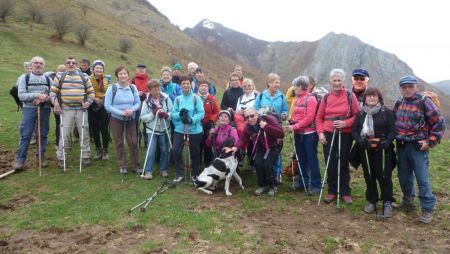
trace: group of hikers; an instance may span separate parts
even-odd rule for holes
[[[125,139],[128,147],[132,170],[146,179],[152,179],[156,168],[155,163],[158,159],[161,177],[168,177],[170,161],[176,168],[174,182],[181,182],[189,169],[192,182],[200,173],[200,165],[209,166],[220,153],[237,153],[241,167],[246,156],[249,166],[256,172],[258,188],[253,192],[258,196],[264,193],[274,196],[281,181],[282,165],[281,153],[285,134],[289,135],[293,148],[293,156],[299,168],[299,176],[293,188],[311,195],[321,195],[326,181],[328,192],[322,200],[327,203],[341,200],[346,204],[352,204],[349,163],[356,168],[362,165],[366,186],[366,205],[363,210],[368,213],[376,212],[378,200],[383,202],[383,216],[391,218],[393,211],[393,194],[392,171],[396,166],[403,196],[398,208],[407,211],[416,211],[414,176],[418,186],[421,211],[419,221],[430,224],[436,199],[431,190],[428,168],[428,150],[439,143],[445,129],[445,122],[434,102],[419,92],[417,77],[410,75],[403,76],[399,81],[401,96],[392,110],[385,106],[383,95],[376,87],[368,86],[369,72],[364,69],[352,70],[352,90],[345,89],[345,72],[341,69],[332,69],[329,75],[329,92],[322,87],[317,88],[313,77],[302,75],[296,77],[285,95],[280,89],[280,76],[271,72],[266,79],[267,89],[258,92],[252,79],[244,78],[241,66],[236,64],[219,104],[216,98],[216,88],[197,64],[192,62],[187,65],[188,73],[182,76],[183,66],[179,63],[161,69],[160,79],[150,79],[144,64],[137,65],[134,77],[130,76],[129,69],[120,65],[114,72],[117,82],[113,83],[110,76],[105,74],[105,63],[100,60],[93,61],[92,67],[87,59],[82,59],[80,67],[74,57],[68,57],[56,72],[44,72],[45,61],[41,56],[34,56],[27,70],[17,81],[18,97],[24,108],[19,128],[20,142],[14,167],[17,171],[24,170],[28,146],[38,125],[39,144],[36,154],[40,167],[46,167],[45,152],[49,127],[49,118],[52,106],[56,121],[57,166],[65,171],[67,167],[67,154],[71,137],[78,135],[80,146],[80,168],[90,165],[90,144],[92,135],[96,150],[94,160],[109,160],[108,147],[111,135],[120,174],[128,174],[128,169],[125,154]],[[318,159],[318,142],[322,144],[326,169],[322,181]],[[142,168],[139,159],[139,144],[143,139],[147,154]],[[224,141],[231,138],[233,147],[222,147]],[[188,156],[183,156],[183,148],[187,148]]]

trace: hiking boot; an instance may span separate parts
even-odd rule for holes
[[[109,157],[107,149],[103,150],[103,152],[101,158],[103,160],[109,160]]]
[[[343,196],[342,197],[342,198],[344,202],[344,204],[348,205],[352,204],[352,197],[349,195],[345,195]]]
[[[432,219],[432,212],[428,211],[426,211],[422,210],[422,214],[419,218],[419,222],[421,222],[425,224],[427,224],[431,223]]]
[[[94,160],[100,160],[102,157],[102,149],[98,148],[97,150],[96,148],[96,153],[94,157]]]
[[[60,169],[64,169],[64,160],[58,160],[57,165]],[[67,165],[66,166],[67,168]]]
[[[407,212],[415,212],[416,210],[416,206],[415,201],[413,197],[409,198],[404,196],[400,204],[396,208],[402,211]]]
[[[270,188],[267,194],[269,196],[274,197],[277,192],[277,187],[273,187],[271,188]]]
[[[336,199],[336,195],[332,194],[328,194],[324,197],[323,201],[326,203],[330,203],[332,202]]]
[[[320,189],[318,188],[312,188],[308,193],[309,196],[314,196],[319,194],[320,193]]]
[[[82,165],[84,166],[88,166],[92,163],[91,162],[90,158],[83,158],[82,161]]]
[[[163,178],[167,178],[169,176],[167,171],[161,171],[161,175]]]
[[[143,169],[139,168],[139,167],[135,168],[134,167],[133,171],[138,174],[142,174],[143,173]]]
[[[16,161],[14,165],[15,172],[16,171],[22,171],[24,168],[25,167],[24,162],[18,162]]]
[[[35,137],[33,137],[30,139],[30,143],[28,144],[33,145],[37,143],[37,141]]]
[[[393,210],[392,203],[391,201],[388,201],[384,202],[384,209],[383,214],[385,218],[391,218],[392,216]]]
[[[177,183],[181,182],[184,178],[183,176],[176,176],[176,178],[172,181],[176,183]]]
[[[293,189],[295,191],[305,191],[305,187],[301,184],[297,182],[294,186]]]
[[[151,172],[145,172],[144,176],[142,177],[146,180],[151,180],[153,177]]]
[[[261,195],[265,192],[267,188],[265,187],[260,187],[256,189],[254,193],[255,193],[256,196],[260,196]]]
[[[370,203],[367,203],[363,210],[365,210],[363,211],[369,214],[372,214],[375,210],[375,204],[368,202]]]
[[[123,175],[128,173],[127,169],[125,168],[120,168],[119,170],[120,174],[122,174]]]

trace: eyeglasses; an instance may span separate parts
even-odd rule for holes
[[[76,65],[76,61],[66,61],[65,64],[72,65],[70,64]]]
[[[250,118],[254,118],[255,116],[255,114],[252,114],[244,116],[244,119],[247,120]]]
[[[354,77],[354,80],[357,81],[365,81],[365,77]]]

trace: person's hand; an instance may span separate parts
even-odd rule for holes
[[[288,125],[284,127],[285,129],[286,130],[290,132],[293,132],[294,130],[294,129],[293,125]]]
[[[170,116],[169,115],[167,112],[161,111],[158,113],[158,117],[161,118],[166,119]]]
[[[346,125],[345,121],[341,120],[336,120],[334,121],[333,122],[333,127],[337,129],[341,129],[345,127]]]
[[[430,148],[427,140],[421,140],[417,142],[420,144],[421,144],[421,146],[420,150],[425,151],[429,149]]]
[[[224,147],[223,150],[224,153],[227,153],[232,152],[232,154],[235,154],[238,149],[236,148],[238,147],[230,147],[232,148],[228,147]]]
[[[122,115],[128,118],[132,116],[133,112],[133,110],[129,109],[125,109],[122,114],[124,114]]]
[[[262,129],[264,129],[264,128],[267,124],[267,122],[263,120],[260,120],[259,124]]]
[[[37,97],[38,98],[35,98],[32,102],[33,104],[37,106],[38,105],[43,101]]]
[[[83,101],[82,104],[82,108],[84,109],[88,109],[90,105],[91,104],[87,101]]]
[[[327,141],[324,133],[320,133],[318,134],[319,138],[319,141],[321,144],[326,145],[328,142]]]
[[[216,132],[215,128],[211,128],[209,131],[210,136],[211,135],[215,133]]]
[[[41,102],[45,102],[49,100],[49,96],[46,94],[40,94],[35,98],[38,98]]]
[[[60,115],[62,112],[61,108],[59,103],[55,103],[54,106],[54,112],[56,115]]]
[[[102,103],[102,99],[95,97],[94,100],[95,103],[99,105],[103,104]]]

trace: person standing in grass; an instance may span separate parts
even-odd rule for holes
[[[110,122],[110,126],[115,148],[115,154],[119,167],[120,174],[128,174],[125,155],[124,138],[127,142],[131,161],[133,166],[133,170],[137,173],[141,173],[138,157],[137,136],[136,121],[135,122],[136,113],[140,108],[141,102],[136,87],[129,82],[129,70],[122,66],[119,66],[115,71],[115,76],[119,79],[117,83],[112,85],[107,89],[104,102],[106,110],[111,113]]]
[[[427,224],[432,221],[432,214],[436,201],[436,197],[432,193],[428,170],[429,162],[429,149],[434,147],[440,142],[445,130],[445,122],[436,106],[430,98],[419,94],[417,86],[418,80],[413,75],[408,75],[401,78],[399,82],[402,98],[397,101],[393,110],[396,116],[395,124],[396,140],[398,156],[398,176],[403,195],[399,208],[405,211],[416,211],[415,197],[414,175],[416,179],[419,191],[419,197],[422,213],[418,221]]]
[[[187,165],[189,161],[183,161],[188,168],[192,166],[191,171],[192,181],[195,181],[200,172],[200,147],[203,131],[201,121],[204,117],[205,113],[202,102],[200,97],[192,92],[192,84],[189,76],[185,76],[181,78],[182,95],[176,97],[171,114],[171,118],[175,129],[173,139],[173,155],[176,168],[176,176],[173,182],[181,182],[184,178],[184,168],[182,155],[183,145],[188,145],[190,154],[191,165]]]
[[[109,120],[109,116],[104,106],[104,98],[106,91],[108,88],[108,80],[106,79],[104,74],[105,66],[104,62],[100,60],[95,60],[92,65],[92,69],[93,73],[90,78],[95,94],[94,100],[89,109],[89,125],[91,126],[94,140],[96,148],[96,153],[94,159],[98,160],[100,159],[105,160],[109,159],[108,151],[109,139],[109,132],[108,128]]]
[[[206,141],[211,129],[213,129],[218,118],[219,112],[218,103],[215,97],[208,92],[209,86],[208,81],[204,80],[198,80],[198,95],[202,101],[205,114],[204,118],[201,120],[202,124],[203,131],[203,135],[200,148],[200,153],[201,155],[203,150],[203,155],[204,161],[203,159],[204,166],[208,166],[212,163],[213,157],[213,153],[211,147],[206,146]]]
[[[393,111],[385,107],[383,97],[380,91],[376,88],[369,87],[365,92],[362,99],[363,105],[355,120],[353,127],[352,135],[358,147],[359,155],[363,169],[366,186],[366,197],[367,203],[363,210],[370,214],[375,212],[378,200],[383,200],[383,215],[388,218],[392,216],[393,188],[392,180],[393,160],[394,153],[392,140],[395,138],[394,121],[395,121]],[[381,196],[378,193],[377,180],[379,185]]]
[[[72,129],[75,124],[79,134],[83,133],[84,135],[83,139],[80,143],[82,151],[82,164],[86,166],[90,165],[90,142],[89,133],[88,114],[84,113],[89,107],[92,104],[95,92],[91,84],[89,77],[78,69],[76,59],[73,57],[67,57],[65,63],[66,71],[56,76],[55,81],[51,88],[51,99],[54,106],[54,112],[58,115],[62,114],[62,118],[64,131],[64,137],[60,139],[59,146],[57,151],[58,167],[64,168],[64,153],[68,154],[67,152],[68,144],[68,140]],[[82,132],[82,127],[85,130]]]
[[[168,141],[168,133],[170,133],[170,113],[172,110],[172,101],[167,94],[161,92],[161,84],[155,79],[150,80],[148,85],[149,95],[147,99],[143,103],[140,117],[142,122],[145,123],[146,129],[146,135],[148,136],[149,146],[146,160],[147,162],[144,169],[145,174],[144,174],[143,178],[149,180],[153,177],[154,164],[157,150],[156,148],[158,145],[160,156],[159,154],[160,162],[160,172],[163,177],[168,177],[169,152]]]
[[[36,153],[37,161],[40,152],[42,161],[41,167],[47,167],[48,163],[45,159],[45,151],[47,143],[47,137],[49,129],[49,117],[51,110],[49,100],[50,86],[54,84],[49,78],[44,75],[45,60],[39,56],[34,56],[31,61],[31,65],[32,71],[19,77],[17,81],[18,91],[18,96],[23,104],[23,112],[21,121],[19,125],[20,137],[19,147],[16,155],[16,159],[14,167],[15,171],[20,171],[24,169],[29,143],[38,118],[38,113],[40,110],[40,125],[41,131],[40,135],[41,139],[41,152],[38,151],[39,147],[36,148]],[[40,108],[38,112],[38,107]]]

